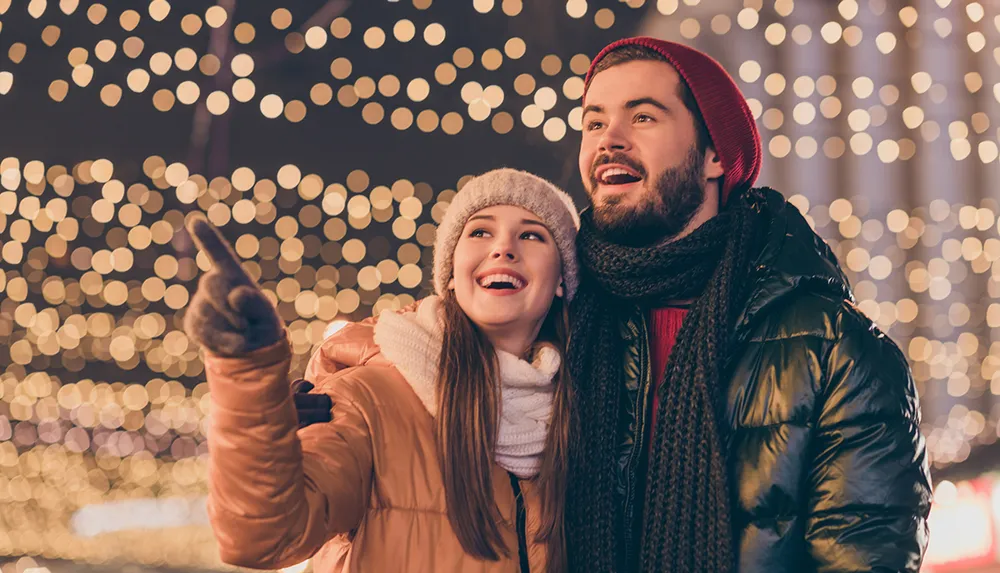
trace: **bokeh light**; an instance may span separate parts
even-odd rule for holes
[[[0,526],[0,555],[219,567],[205,524],[164,535],[87,538],[71,528],[72,514],[86,504],[120,500],[205,496],[205,423],[209,405],[201,352],[182,331],[182,319],[208,261],[194,251],[183,225],[192,212],[203,212],[225,234],[289,327],[295,377],[333,326],[405,306],[428,291],[434,229],[471,165],[434,166],[442,175],[397,173],[390,154],[360,166],[358,157],[296,157],[293,151],[352,127],[370,130],[372,139],[433,149],[441,141],[456,142],[485,167],[493,141],[573,159],[580,133],[585,74],[599,44],[539,43],[523,23],[530,13],[522,0],[475,0],[460,9],[470,23],[502,23],[504,34],[471,37],[454,23],[443,0],[412,0],[381,4],[379,14],[349,10],[319,14],[283,2],[261,8],[254,19],[216,4],[197,7],[164,0],[128,4],[0,1],[0,103],[41,98],[60,122],[83,109],[103,131],[149,112],[149,126],[184,125],[184,145],[194,141],[194,121],[207,133],[228,121],[261,122],[260,142],[276,133],[289,145],[264,161],[215,161],[212,153],[158,149],[160,134],[150,130],[141,151],[131,146],[49,158],[19,148],[16,136],[5,139],[0,167]],[[1000,199],[989,185],[997,181],[1000,26],[995,6],[980,2],[902,3],[842,0],[818,12],[800,2],[747,0],[723,7],[699,0],[632,0],[608,3],[568,0],[554,3],[553,19],[575,38],[630,36],[642,22],[724,58],[762,131],[766,182],[776,181],[841,261],[854,285],[858,308],[902,346],[925,404],[924,432],[934,468],[953,466],[1000,434]],[[883,178],[859,191],[850,182],[867,169],[918,187],[930,162],[962,175],[966,197],[925,188],[902,202],[881,201]],[[943,46],[960,62],[952,74],[920,55]],[[816,172],[843,182],[830,192],[810,189]],[[792,51],[821,55],[829,65],[799,65]]]

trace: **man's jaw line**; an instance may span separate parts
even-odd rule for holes
[[[654,214],[659,208],[663,208],[662,201],[649,202],[650,197],[645,190],[633,193],[619,193],[602,192],[593,176],[590,182],[595,186],[590,192],[591,203],[597,228],[608,241],[626,247],[650,247],[661,246],[676,242],[690,235],[699,227],[718,213],[705,199],[709,192],[718,197],[718,184],[716,179],[701,182],[702,199],[699,205],[687,216],[685,221],[676,221],[681,228],[671,225],[662,225]],[[657,189],[660,184],[651,182]]]

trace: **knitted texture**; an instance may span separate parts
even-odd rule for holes
[[[718,62],[702,52],[681,44],[648,37],[633,37],[617,41],[604,48],[594,59],[586,76],[585,85],[589,86],[595,67],[604,56],[618,48],[631,45],[643,46],[659,53],[674,67],[687,84],[706,123],[715,150],[723,166],[724,173],[720,204],[725,205],[731,190],[752,186],[760,171],[762,158],[761,139],[752,113],[744,97],[732,78]]]
[[[276,310],[247,272],[243,269],[239,258],[223,235],[202,214],[193,214],[186,226],[193,241],[212,263],[212,270],[202,276],[197,289],[184,314],[184,329],[187,336],[212,353],[226,357],[242,356],[276,343],[285,335],[284,324]]]
[[[553,381],[561,364],[559,352],[550,344],[542,343],[535,346],[531,363],[501,350],[497,349],[501,392],[500,414],[495,459],[500,466],[521,478],[530,478],[538,475],[552,412],[554,389]],[[381,313],[374,329],[374,339],[383,354],[399,371],[432,416],[437,416],[436,386],[438,361],[441,352],[443,332],[442,314],[443,304],[437,296],[431,296],[422,300],[416,312],[401,313],[386,311]]]
[[[573,571],[604,572],[636,570],[647,572],[732,572],[736,566],[729,492],[723,447],[724,437],[716,415],[720,393],[720,372],[729,357],[730,337],[754,276],[753,262],[762,250],[767,223],[757,203],[763,199],[755,189],[739,194],[730,207],[686,237],[672,243],[632,249],[608,243],[598,235],[589,217],[584,218],[579,239],[584,281],[573,305],[568,365],[574,381],[574,423],[571,431],[566,516],[568,552]],[[618,428],[625,381],[621,362],[625,349],[619,329],[621,317],[679,300],[696,299],[680,330],[660,387],[656,426],[652,428],[645,493],[636,510],[642,513],[640,546],[624,543],[621,513],[615,502],[616,472],[620,443]]]
[[[490,171],[471,179],[453,198],[437,230],[434,251],[433,275],[435,290],[438,295],[443,295],[452,276],[454,250],[467,220],[478,211],[492,206],[509,205],[521,207],[535,214],[552,234],[561,258],[565,297],[567,301],[571,301],[579,284],[575,245],[576,234],[580,224],[576,209],[570,196],[551,183],[530,173],[508,168]]]
[[[649,336],[651,380],[657,383],[652,389],[651,396],[652,402],[649,421],[650,427],[655,427],[657,406],[659,402],[660,393],[658,392],[659,384],[665,376],[666,364],[672,352],[684,320],[689,310],[685,308],[677,308],[667,307],[653,309],[649,318]],[[646,446],[649,450],[649,441]]]

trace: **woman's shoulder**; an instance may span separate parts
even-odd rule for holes
[[[387,364],[375,339],[375,328],[379,317],[373,316],[358,322],[347,323],[325,338],[319,347],[313,354],[306,369],[305,378],[315,384],[317,379],[348,368],[370,364],[383,365]],[[418,301],[394,312],[400,313],[413,312],[423,301]]]
[[[334,400],[346,398],[360,405],[367,403],[378,403],[385,402],[388,398],[407,388],[406,382],[396,368],[387,363],[367,363],[342,369],[332,374],[321,378],[315,382],[311,393],[324,393],[330,395]]]
[[[336,419],[338,408],[352,410],[361,416],[372,431],[383,433],[388,431],[403,432],[427,416],[427,409],[399,371],[391,365],[377,365],[367,364],[347,368],[320,380],[310,392],[312,394],[324,394],[330,397],[334,410],[333,415]]]
[[[306,369],[305,378],[315,384],[322,378],[342,370],[366,364],[379,354],[379,349],[374,340],[374,324],[366,322],[349,323],[325,339],[313,354]]]
[[[416,407],[422,409],[419,402],[414,402],[414,389],[397,367],[383,356],[376,346],[374,352],[358,363],[350,366],[342,366],[332,371],[321,371],[309,381],[315,386],[310,392],[328,394],[333,401],[346,400],[363,410],[381,410],[388,406]]]

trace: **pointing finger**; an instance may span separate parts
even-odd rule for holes
[[[207,255],[215,267],[230,278],[244,278],[249,282],[249,277],[243,269],[239,260],[229,244],[217,229],[209,223],[205,217],[199,214],[191,217],[187,227],[189,232],[199,249]]]

